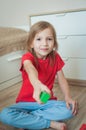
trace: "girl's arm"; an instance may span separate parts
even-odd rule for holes
[[[58,80],[58,82],[61,89],[65,97],[67,107],[70,108],[70,103],[72,106],[72,111],[74,115],[77,114],[77,108],[78,110],[77,102],[71,98],[71,96],[69,88],[68,83],[66,79],[62,70],[60,70],[60,72],[59,70],[57,74]]]
[[[39,96],[40,98],[40,93],[43,91],[47,91],[45,92],[50,93],[50,91],[47,86],[42,83],[38,78],[38,73],[36,69],[30,60],[25,60],[24,63],[24,68],[27,73],[31,83],[34,89],[33,98],[39,103],[41,103],[40,99]]]
[[[66,99],[66,97],[71,97],[69,88],[68,83],[66,79],[62,70],[60,72],[59,70],[57,74],[58,80],[59,86],[60,86],[63,93]]]

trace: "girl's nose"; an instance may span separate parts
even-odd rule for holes
[[[47,40],[43,40],[43,45],[47,45]]]

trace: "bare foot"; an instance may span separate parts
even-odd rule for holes
[[[66,124],[61,122],[51,121],[51,123],[50,127],[55,129],[58,130],[67,130],[67,128]]]

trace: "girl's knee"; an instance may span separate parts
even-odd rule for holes
[[[68,119],[73,117],[72,110],[72,106],[71,104],[69,109],[68,109],[65,102],[63,101],[58,101],[56,107],[56,112],[57,112],[56,116],[57,114],[60,120]]]

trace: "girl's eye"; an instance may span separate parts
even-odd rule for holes
[[[36,39],[39,41],[42,39],[38,38]]]
[[[48,38],[48,40],[54,40],[52,38]]]

